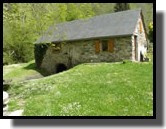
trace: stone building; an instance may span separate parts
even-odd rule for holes
[[[51,26],[45,34],[38,39],[35,43],[35,59],[38,67],[46,69],[50,74],[62,71],[63,70],[68,69],[72,67],[82,63],[99,62],[116,62],[124,60],[140,61],[143,60],[144,55],[147,50],[148,41],[147,43],[147,37],[143,15],[142,11],[139,9],[136,10],[130,10],[102,15],[93,17],[88,19],[74,20],[75,21],[66,22]]]

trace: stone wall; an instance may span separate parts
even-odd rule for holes
[[[143,22],[141,16],[140,17],[137,22],[136,29],[135,27],[134,35],[130,38],[132,39],[132,45],[133,46],[132,49],[132,59],[133,61],[137,60],[135,61],[140,61],[140,52],[143,51],[141,52],[145,54],[146,52],[147,54],[147,42],[145,32],[145,27],[143,26]],[[137,44],[138,42],[137,47],[137,53],[136,51],[137,56],[136,54],[137,59],[135,59],[135,52],[136,48],[135,50],[134,40],[134,36],[135,34],[136,37],[137,35]],[[142,29],[140,27],[140,23],[142,28]],[[141,32],[140,29],[142,30]]]
[[[96,54],[95,51],[95,40],[80,41],[74,42],[62,43],[61,48],[61,49],[59,52],[54,50],[54,47],[50,46],[47,51],[44,57],[41,67],[47,70],[50,74],[55,73],[56,73],[56,68],[57,64],[61,63],[65,65],[66,65],[67,68],[70,68],[77,65],[81,63],[100,62],[112,62],[121,61],[127,59],[131,60],[132,54],[132,49],[131,36],[127,36],[129,37],[122,37],[114,38],[114,50],[112,53],[107,51],[100,51],[100,52]]]

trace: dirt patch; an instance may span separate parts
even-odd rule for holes
[[[37,75],[33,75],[25,77],[25,80],[37,79],[40,78],[44,77],[44,76],[40,74],[35,74]]]

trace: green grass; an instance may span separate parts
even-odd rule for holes
[[[39,79],[26,81],[27,82],[18,82],[14,83],[8,91],[11,99],[9,103],[10,110],[20,109],[24,109],[24,115],[27,116],[149,116],[153,115],[153,84],[152,80],[153,71],[153,67],[151,62],[145,63],[134,63],[128,62],[124,64],[120,63],[110,63],[82,64],[75,67],[69,70],[64,72]]]

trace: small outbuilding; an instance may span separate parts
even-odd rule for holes
[[[37,66],[46,70],[51,74],[63,71],[77,65],[82,63],[99,62],[116,62],[124,60],[138,61],[142,61],[147,50],[147,46],[148,46],[146,30],[143,15],[141,8],[136,10],[130,10],[113,13],[96,16],[88,19],[74,20],[75,21],[66,22],[51,26],[44,35],[39,38],[35,43],[35,58]]]

